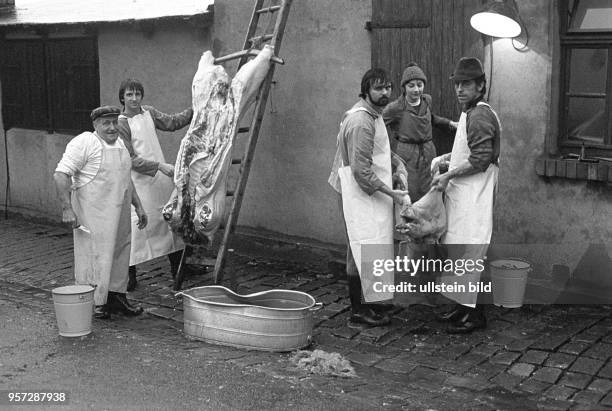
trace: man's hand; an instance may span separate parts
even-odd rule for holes
[[[450,128],[454,130],[456,130],[458,127],[458,122],[452,121],[450,121],[449,124]]]
[[[439,191],[444,192],[450,180],[450,176],[448,172],[443,174],[438,174],[433,177],[432,182],[432,187]]]
[[[159,163],[158,168],[158,170],[168,177],[173,178],[174,174],[174,165],[167,163]]]
[[[442,155],[437,157],[436,157],[432,160],[430,168],[431,174],[432,176],[436,174],[439,170],[440,165],[446,164],[449,160],[448,161],[447,155]]]
[[[405,204],[411,204],[411,201],[409,196],[408,191],[402,190],[392,190],[392,194],[393,202],[401,206]]]
[[[71,208],[67,208],[63,209],[62,214],[62,222],[65,223],[69,224],[73,229],[77,228],[79,225],[78,220],[72,208],[70,207]]]
[[[138,229],[142,229],[146,227],[148,220],[147,216],[144,211],[143,207],[138,207],[134,209],[138,217],[138,223],[137,225]]]
[[[403,191],[408,190],[407,177],[405,170],[403,172],[399,170],[392,174],[392,181],[393,187],[394,189],[405,190]]]
[[[54,180],[62,208],[62,222],[70,225],[73,229],[79,226],[79,223],[71,204],[71,177],[65,173],[56,171],[53,175]]]

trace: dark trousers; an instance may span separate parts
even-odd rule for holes
[[[179,250],[172,253],[168,254],[168,258],[170,262],[172,275],[173,274],[174,276],[178,270],[178,269],[183,251],[184,250]]]
[[[182,254],[183,250],[178,250],[167,255],[168,258],[171,266],[171,271],[173,275],[177,272]],[[136,271],[136,266],[134,265],[129,267],[129,272],[131,275],[135,275]]]
[[[339,208],[343,223],[346,242],[346,270],[348,285],[349,297],[353,313],[363,309],[362,296],[362,288],[358,269],[354,260],[348,236],[343,210],[342,196],[338,194],[338,200]]]

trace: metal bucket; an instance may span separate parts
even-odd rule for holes
[[[322,308],[322,303],[316,303],[314,298],[308,294],[298,291],[277,289],[245,295],[241,295],[221,286],[205,286],[182,291],[175,296],[183,295],[183,321],[185,334],[192,338],[212,343],[249,349],[278,352],[296,350],[307,346],[311,343],[313,324],[312,312]]]
[[[87,285],[71,285],[53,289],[52,293],[56,316],[57,323],[60,336],[73,337],[88,335],[92,330],[92,318],[94,302],[93,297],[94,291],[94,287]]]
[[[523,260],[514,258],[494,260],[490,264],[492,285],[493,301],[496,306],[501,306],[507,308],[518,308],[522,306],[527,282],[528,274],[532,269],[531,264]]]

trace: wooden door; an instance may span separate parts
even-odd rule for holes
[[[460,113],[450,76],[458,59],[463,56],[473,56],[483,59],[484,49],[482,36],[470,26],[469,19],[482,5],[482,0],[372,0],[372,21],[370,25],[372,33],[372,66],[384,68],[389,71],[394,83],[394,98],[401,94],[399,86],[403,70],[411,62],[416,62],[424,71],[428,79],[425,89],[426,93],[432,96],[434,113],[457,121]],[[434,128],[434,142],[440,154],[451,151],[453,136],[443,131]]]

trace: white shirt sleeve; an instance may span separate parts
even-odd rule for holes
[[[62,158],[58,164],[55,171],[64,173],[72,177],[75,188],[81,186],[92,180],[96,175],[101,164],[102,156],[102,147],[98,139],[93,133],[85,132],[73,138],[68,144]]]

